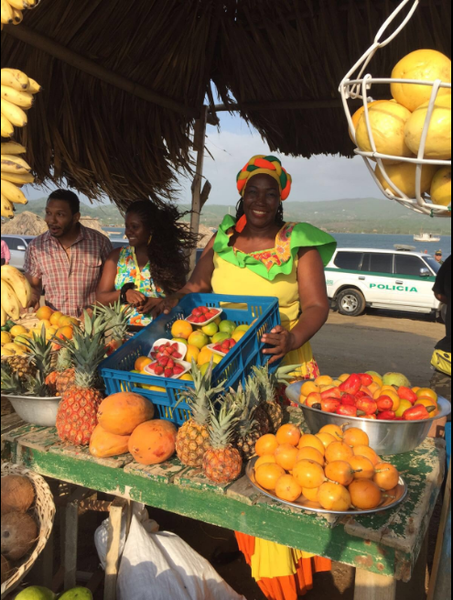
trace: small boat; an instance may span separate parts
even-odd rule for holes
[[[414,235],[414,241],[418,242],[433,243],[439,242],[441,241],[441,237],[430,233],[422,233],[422,232],[418,235]]]

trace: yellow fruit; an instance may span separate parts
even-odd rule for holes
[[[15,354],[16,353],[11,350],[7,349],[6,348],[2,346],[1,351],[1,356],[6,356],[6,357],[10,356],[14,356]]]
[[[197,362],[199,357],[200,351],[197,347],[192,345],[188,345],[187,350],[187,352],[186,356],[184,360],[189,363],[191,364],[194,359],[196,363]]]
[[[185,374],[178,379],[181,381],[194,381],[193,376],[189,373],[187,373]]]
[[[61,328],[67,326],[72,326],[73,324],[73,320],[71,317],[67,316],[64,316],[59,319],[58,326]]]
[[[52,316],[53,312],[51,308],[47,306],[43,306],[38,309],[36,316],[39,320],[50,320],[51,316]]]
[[[203,333],[209,337],[212,337],[219,332],[218,327],[214,321],[203,327],[202,328]]]
[[[301,395],[306,397],[312,393],[317,393],[320,391],[318,387],[314,382],[308,381],[303,384],[301,390]]]
[[[27,330],[25,327],[18,325],[16,325],[11,328],[10,333],[13,338],[20,335],[29,333],[28,332],[28,328]]]
[[[360,120],[365,110],[365,106],[361,106],[352,116],[352,119],[354,127],[354,131],[355,131]],[[384,102],[386,100],[379,100],[368,104],[369,108],[377,104]],[[351,131],[349,131],[350,138],[354,143],[354,138]]]
[[[134,369],[138,372],[142,372],[146,366],[152,364],[152,360],[148,357],[143,356],[138,358],[135,362]]]
[[[245,336],[246,332],[242,331],[237,331],[232,335],[232,339],[238,342]]]
[[[435,106],[430,123],[425,147],[424,158],[435,160],[449,160],[451,157],[451,95],[436,98]],[[418,155],[421,144],[421,140],[428,111],[428,103],[425,103],[414,112],[405,124],[405,140],[406,144],[415,155]]]
[[[329,376],[319,376],[319,377],[315,379],[315,383],[318,387],[325,386],[332,386],[333,382],[333,378]]]
[[[395,102],[387,101],[371,107],[369,111],[370,126],[372,131],[377,152],[382,154],[400,157],[410,157],[412,154],[405,141],[405,126],[411,115],[411,113],[403,106]],[[367,152],[372,152],[372,147],[370,138],[368,132],[365,114],[363,114],[358,123],[356,134],[357,142],[360,149]],[[402,161],[395,159],[386,159],[386,164],[397,164]]]
[[[4,344],[11,343],[12,341],[12,337],[10,333],[5,331],[2,331],[1,334],[1,342],[2,346]]]
[[[348,379],[349,379],[350,375],[351,374],[342,374],[338,379],[339,381],[343,383],[344,382]]]
[[[438,400],[438,394],[433,390],[429,388],[421,388],[416,392],[417,396],[417,398],[429,398],[433,400],[436,404]]]
[[[193,332],[193,327],[187,321],[183,320],[177,320],[173,325],[171,331],[173,338],[181,338],[187,340]]]
[[[221,358],[219,355],[215,355],[212,351],[207,348],[203,348],[199,353],[198,360],[198,366],[203,366],[203,365],[211,362],[211,358],[214,362],[214,364],[218,364],[216,361],[216,357]]]
[[[447,166],[438,170],[433,179],[430,192],[432,202],[437,205],[441,205],[447,207],[451,205],[451,167]]]
[[[410,198],[416,198],[417,165],[405,162],[395,165],[386,165],[385,172],[390,179],[401,192]],[[423,194],[429,190],[434,176],[439,167],[435,165],[424,165],[422,169],[420,194]],[[376,166],[375,174],[385,190],[389,190],[394,195],[399,195],[399,192],[390,185],[385,178],[379,166]]]
[[[199,349],[200,350],[202,349],[209,344],[209,338],[201,331],[195,331],[188,337],[189,346],[193,346]]]
[[[50,320],[51,325],[58,327],[59,325],[59,321],[64,315],[59,311],[55,311],[51,316],[49,320]]]
[[[451,83],[451,61],[448,57],[437,51],[428,49],[422,49],[411,53],[404,57],[394,68],[392,74],[392,79],[404,79],[426,81],[433,81],[440,79],[446,83]],[[402,105],[412,112],[429,100],[432,92],[432,87],[423,85],[415,84],[393,83],[391,87],[392,96]],[[445,88],[440,88],[439,95],[447,95],[452,92]]]

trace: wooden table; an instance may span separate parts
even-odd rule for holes
[[[409,496],[399,508],[376,515],[358,518],[328,519],[320,515],[302,512],[280,504],[256,492],[244,477],[231,485],[217,486],[207,481],[199,471],[185,467],[176,459],[162,465],[147,467],[135,463],[130,455],[109,459],[94,459],[87,450],[69,446],[60,442],[54,429],[25,424],[15,414],[2,418],[2,458],[27,466],[42,475],[135,501],[215,525],[259,537],[325,557],[357,568],[355,600],[396,600],[396,581],[409,582],[424,541],[445,473],[445,442],[438,440],[428,439],[413,453],[392,457],[391,462],[398,467],[409,486]]]

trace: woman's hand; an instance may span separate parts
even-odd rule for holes
[[[131,289],[126,291],[126,299],[127,303],[135,308],[140,311],[145,304],[147,297],[143,294],[133,289]]]
[[[272,364],[280,360],[293,350],[297,349],[296,340],[294,335],[283,327],[279,325],[272,330],[269,334],[265,334],[262,339],[262,343],[270,346],[274,346],[274,348],[270,348],[263,350],[263,353],[269,355],[275,355],[270,359],[269,364]]]
[[[145,297],[145,301],[143,304],[138,310],[139,313],[147,315],[153,315],[153,312],[156,307],[157,306],[162,302],[162,298],[156,297],[147,297],[146,299]]]
[[[164,298],[155,299],[159,302],[153,306],[152,315],[154,319],[158,317],[163,314],[168,315],[179,303],[182,298],[185,294],[178,293]]]

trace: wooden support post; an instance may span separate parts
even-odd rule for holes
[[[207,123],[208,107],[204,105],[202,112],[201,118],[196,122],[194,134],[194,149],[197,153],[197,160],[195,177],[192,186],[192,204],[191,229],[193,233],[199,233],[200,215],[202,208],[202,187],[204,160],[204,155]],[[196,259],[196,251],[194,251],[191,257],[191,270],[195,269]]]
[[[105,575],[104,596],[104,600],[116,600],[116,590],[118,571],[121,528],[123,510],[127,505],[127,501],[118,497],[110,506],[110,510],[106,565]]]
[[[428,600],[439,600],[451,596],[451,464],[450,464],[441,519],[440,524],[437,541],[436,551],[429,589]]]
[[[64,538],[65,542],[64,563],[65,567],[64,582],[64,588],[68,590],[76,586],[77,564],[77,552],[78,530],[78,501],[74,501],[69,503],[66,509],[65,528],[65,534]]]
[[[357,568],[355,582],[355,589],[354,600],[396,600],[396,579],[379,575]]]

